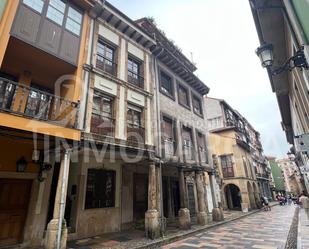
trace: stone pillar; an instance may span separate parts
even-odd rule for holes
[[[220,205],[219,207],[216,196],[214,182],[215,184],[215,179],[213,172],[209,172],[209,178],[211,190],[211,192],[213,200],[213,205],[214,207],[212,211],[213,221],[220,221],[224,220],[224,216],[222,206]]]
[[[154,162],[150,162],[149,165],[148,194],[148,209],[146,213],[145,214],[145,229],[146,237],[153,239],[154,239],[160,236],[159,214],[156,208],[157,202],[157,190],[156,171],[156,167]]]
[[[68,180],[69,175],[70,157],[70,151],[66,150],[63,157],[61,161],[60,169],[57,186],[57,190],[55,200],[54,206],[53,219],[48,223],[44,245],[45,249],[53,249],[58,248],[65,249],[67,240],[67,230],[66,223],[64,219],[65,204],[67,192]],[[60,244],[57,248],[57,242],[59,234],[58,231],[61,226],[60,239]],[[61,222],[61,224],[58,223]]]
[[[205,195],[203,183],[203,174],[201,171],[197,171],[196,174],[196,185],[197,191],[198,205],[198,209],[197,220],[198,224],[202,225],[206,225],[207,221],[206,205],[205,200]]]
[[[179,214],[179,225],[180,229],[190,229],[191,225],[190,212],[187,206],[188,200],[187,202],[186,188],[184,174],[183,169],[180,169],[179,172],[179,181],[180,199],[180,203],[181,207],[178,214]]]
[[[161,167],[159,164],[156,168],[156,208],[159,214],[159,218],[160,217],[162,216],[161,203]]]

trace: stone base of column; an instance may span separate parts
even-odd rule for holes
[[[241,205],[242,212],[248,212],[249,208],[249,204],[247,203],[242,202]]]
[[[58,225],[58,223],[59,219],[52,219],[49,223],[47,227],[45,239],[44,244],[44,248],[47,249],[55,249],[57,244]],[[67,231],[66,222],[64,221],[62,225],[61,237],[60,246],[61,249],[65,249],[66,248],[67,238]]]
[[[203,226],[207,224],[208,220],[208,218],[206,212],[198,212],[197,215],[197,222],[198,224]]]
[[[212,213],[213,222],[214,221],[223,221],[224,219],[223,209],[221,208],[213,208]]]
[[[160,230],[159,215],[158,211],[154,209],[150,210],[148,210],[145,214],[145,229],[146,237],[152,239],[154,239],[160,237]]]
[[[180,229],[182,229],[186,230],[191,228],[191,222],[190,213],[189,209],[185,208],[181,208],[179,211],[179,216],[178,221],[179,219],[179,225]]]

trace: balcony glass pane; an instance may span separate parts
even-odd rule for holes
[[[23,3],[34,10],[40,13],[41,13],[43,8],[44,2],[43,0],[23,0]]]
[[[46,17],[60,25],[62,25],[63,21],[64,13],[65,9],[65,5],[62,1],[58,0],[50,0],[50,1],[47,12]]]

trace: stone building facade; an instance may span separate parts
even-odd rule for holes
[[[276,96],[282,120],[281,124],[286,136],[287,141],[291,146],[291,153],[295,155],[295,161],[300,168],[300,172],[305,186],[305,191],[309,193],[309,179],[308,175],[309,169],[309,159],[308,155],[309,149],[309,120],[308,116],[309,104],[309,95],[308,97],[309,83],[308,65],[309,59],[309,27],[308,22],[309,14],[309,6],[308,1],[304,0],[281,1],[275,0],[265,1],[261,0],[249,0],[256,29],[259,38],[260,46],[267,44],[272,45],[273,60],[267,70],[272,90]],[[299,66],[293,67],[298,63],[293,63],[295,58],[301,58],[298,61],[302,63],[303,67]],[[284,68],[285,61],[289,61],[289,65],[286,64],[285,70],[275,70]]]
[[[258,167],[257,163],[258,159],[257,156],[254,158],[256,151],[256,145],[258,141],[256,137],[257,133],[245,118],[236,111],[224,100],[207,97],[205,97],[206,109],[206,115],[210,133],[210,149],[213,158],[216,163],[214,163],[218,175],[219,181],[218,181],[221,193],[221,201],[224,208],[243,210],[245,213],[250,209],[254,209],[258,207],[260,203],[260,190],[257,177]]]

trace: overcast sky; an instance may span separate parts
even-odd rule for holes
[[[248,0],[157,0],[153,1],[147,0],[110,0],[110,2],[133,20],[147,16],[153,16],[159,28],[165,31],[167,37],[175,41],[187,57],[191,59],[191,51],[193,55],[193,59],[198,68],[196,74],[210,89],[209,97],[224,98],[230,105],[241,113],[261,134],[265,154],[284,158],[290,146],[286,142],[285,135],[280,125],[281,119],[275,95],[271,89],[266,70],[262,68],[254,51],[259,44]]]

